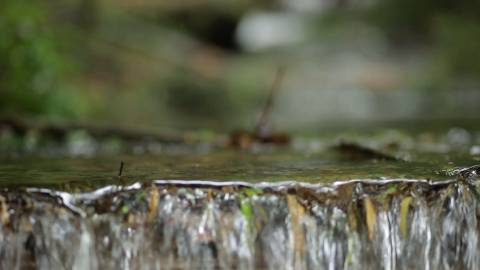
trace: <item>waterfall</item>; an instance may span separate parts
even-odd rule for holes
[[[437,181],[398,179],[388,180],[356,180],[323,184],[313,184],[292,182],[264,183],[188,181],[157,181],[129,186],[110,186],[87,193],[72,193],[43,189],[7,189],[0,191],[0,269],[257,269],[480,269],[477,190],[474,179],[460,179]]]

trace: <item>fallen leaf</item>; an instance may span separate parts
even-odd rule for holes
[[[154,186],[152,186],[150,193],[149,211],[148,216],[148,222],[152,222],[156,217],[158,204],[159,198],[159,194],[158,189]]]
[[[287,197],[287,202],[291,219],[294,242],[295,261],[293,261],[296,269],[302,259],[304,252],[304,235],[303,228],[301,224],[301,220],[305,214],[305,210],[303,206],[299,204],[295,195],[288,194]]]
[[[364,203],[366,216],[366,220],[368,231],[368,236],[370,240],[373,240],[374,232],[375,232],[376,220],[376,212],[375,207],[373,203],[369,197],[365,197],[364,199]]]
[[[408,196],[402,200],[400,207],[400,230],[401,234],[405,237],[407,236],[408,224],[408,217],[409,207],[411,203],[412,199],[412,197]]]

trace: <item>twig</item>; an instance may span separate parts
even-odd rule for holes
[[[266,133],[267,125],[269,121],[274,99],[279,90],[280,86],[285,74],[285,68],[280,66],[277,70],[266,101],[259,119],[255,127],[254,134],[260,137]]]
[[[121,160],[118,174],[118,177],[121,177],[122,175],[124,164],[123,160],[122,162]]]

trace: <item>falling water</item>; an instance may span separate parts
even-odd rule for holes
[[[2,190],[0,200],[0,269],[332,269],[479,269],[480,263],[476,175],[445,181],[436,181],[399,179],[389,180],[356,180],[326,184],[310,184],[294,182],[249,184],[245,182],[161,181],[127,186],[110,186],[88,193],[69,193],[44,189]]]

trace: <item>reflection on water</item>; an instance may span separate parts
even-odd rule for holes
[[[359,178],[394,178],[398,177],[421,178],[442,177],[434,172],[442,168],[435,162],[418,161],[404,162],[367,160],[363,161],[356,161],[345,160],[331,154],[324,154],[306,155],[297,153],[253,154],[226,151],[204,154],[145,156],[130,156],[83,158],[40,158],[26,157],[3,160],[0,164],[0,183],[5,186],[20,185],[47,185],[78,184],[100,186],[109,183],[124,183],[121,181],[141,181],[159,179],[198,179],[221,180],[268,181],[279,181],[292,180],[312,182],[326,182]],[[121,160],[125,163],[121,180],[117,176]],[[458,165],[467,165],[475,161],[467,159],[467,163],[458,161]]]

